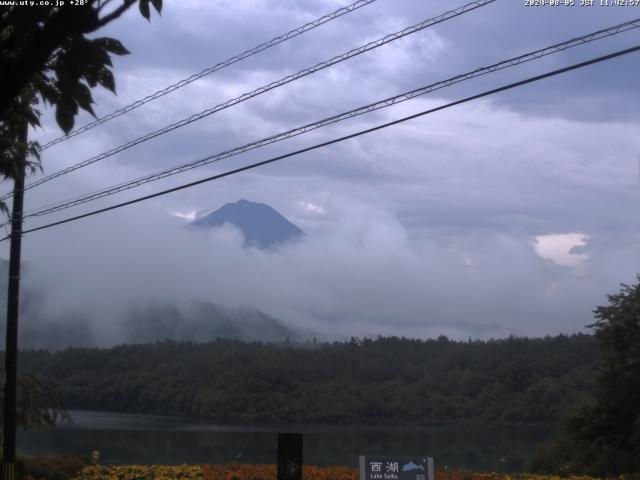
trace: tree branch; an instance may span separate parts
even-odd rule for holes
[[[86,16],[81,14],[81,9],[60,10],[49,17],[43,27],[36,30],[22,50],[19,58],[4,62],[0,79],[0,122],[6,117],[10,105],[17,96],[24,85],[28,83],[30,78],[44,66],[55,50],[63,44],[66,38],[75,34],[84,34],[91,33],[118,18],[138,0],[123,0],[122,5],[103,17],[95,21]],[[93,1],[91,7],[96,3]]]
[[[119,7],[113,11],[109,14],[104,16],[103,18],[99,20],[97,29],[105,25],[118,18],[137,1],[135,0],[124,0],[124,4]]]
[[[97,11],[100,12],[109,4],[110,4],[112,0],[98,0],[98,7]]]

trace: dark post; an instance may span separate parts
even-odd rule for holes
[[[14,181],[13,203],[11,220],[10,253],[7,306],[6,344],[5,351],[5,373],[3,431],[3,480],[14,480],[15,474],[16,428],[16,401],[18,325],[21,249],[23,204],[25,173],[26,151],[18,160],[17,176]],[[20,140],[26,144],[28,127],[26,123]]]
[[[278,433],[278,452],[277,475],[277,480],[302,480],[303,437],[303,435],[298,433]]]

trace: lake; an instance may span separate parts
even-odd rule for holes
[[[47,431],[18,431],[18,448],[20,452],[43,455],[63,453],[89,454],[93,450],[99,450],[101,463],[172,464],[226,463],[230,462],[253,463],[276,463],[277,432],[298,432],[304,434],[304,463],[314,465],[344,465],[357,467],[358,455],[434,456],[438,467],[463,468],[479,471],[514,472],[520,471],[537,445],[553,436],[554,428],[547,426],[473,426],[401,427],[322,425],[281,425],[265,426],[229,425],[185,418],[89,411],[71,411],[72,422]]]

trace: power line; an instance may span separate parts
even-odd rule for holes
[[[348,111],[240,146],[181,165],[148,175],[91,193],[41,207],[26,213],[25,218],[37,217],[46,215],[131,189],[139,186],[234,156],[332,124],[406,101],[431,92],[480,76],[531,61],[577,46],[640,27],[640,18],[626,22],[604,29],[515,57],[425,86]]]
[[[44,151],[50,147],[103,124],[110,120],[125,114],[145,104],[168,94],[197,80],[236,63],[293,38],[362,7],[370,4],[378,0],[358,0],[350,5],[340,8],[315,20],[234,56],[207,68],[167,87],[108,114],[51,141],[40,147],[40,151]]]
[[[222,110],[319,71],[404,37],[494,2],[497,0],[476,0],[465,5],[414,25],[361,46],[288,76],[235,98],[174,123],[83,161],[54,173],[25,186],[25,191],[63,175],[117,154],[134,146],[196,121]],[[11,197],[12,193],[6,193],[0,200],[4,200]]]
[[[23,231],[23,234],[30,233],[71,222],[154,198],[239,173],[275,162],[370,133],[420,117],[474,100],[541,80],[631,53],[640,51],[640,45],[595,58],[512,83],[449,103],[438,107],[433,108],[367,129],[307,147],[302,149],[228,171],[155,193],[72,217]],[[4,241],[10,237],[3,237],[0,241]]]

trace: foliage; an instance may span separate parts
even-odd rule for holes
[[[141,479],[150,480],[204,480],[203,469],[199,466],[190,466],[186,465],[178,466],[154,465],[145,466],[137,465],[94,465],[86,467],[75,476],[71,480],[137,480]]]
[[[21,172],[22,168],[14,159],[18,158],[26,158],[25,169],[34,174],[39,169],[39,154],[37,142],[23,142],[24,124],[38,124],[39,111],[32,106],[38,102],[32,89],[24,89],[21,93],[18,103],[22,105],[29,105],[30,108],[15,109],[8,113],[3,121],[0,121],[0,173],[6,177],[14,178]],[[6,210],[4,203],[0,202],[0,209]]]
[[[538,447],[532,456],[527,466],[527,470],[534,472],[545,474],[555,474],[564,476],[568,475],[571,469],[570,461],[573,448],[572,442],[564,435],[561,435],[556,438],[543,444]]]
[[[563,471],[580,472],[593,475],[615,475],[625,473],[640,473],[640,283],[632,286],[623,284],[619,293],[608,296],[608,305],[598,307],[594,311],[596,322],[589,326],[594,329],[600,352],[600,362],[595,391],[595,402],[581,408],[566,419],[562,435],[554,442],[543,447],[544,452],[539,452],[533,460],[532,467],[542,471]]]
[[[513,474],[491,473],[480,473],[463,470],[443,470],[439,469],[436,473],[436,478],[439,480],[559,480],[563,479],[568,480],[593,480],[592,477],[584,476],[563,476],[541,475],[526,473]],[[622,477],[618,480],[624,480]]]
[[[538,339],[515,338],[490,341],[455,342],[444,339],[420,341],[393,337],[330,343],[266,344],[221,340],[205,344],[162,342],[146,345],[125,345],[108,349],[72,348],[59,352],[27,351],[21,352],[20,363],[25,371],[39,374],[53,383],[67,408],[102,410],[200,417],[224,421],[407,424],[440,424],[456,422],[556,422],[573,405],[589,398],[595,367],[595,344],[593,336],[578,335]]]
[[[142,466],[134,465],[110,466],[90,466],[83,469],[73,480],[132,480],[136,479],[157,480],[163,479],[174,480],[275,480],[277,471],[275,465],[225,464],[222,465],[182,466],[164,466],[160,465]],[[448,470],[438,469],[435,476],[439,480],[560,480],[560,477],[528,474],[514,474],[480,473],[463,470]],[[338,466],[320,467],[303,465],[302,480],[356,480],[358,476],[358,468]],[[575,477],[568,477],[568,480],[593,480],[589,477]]]
[[[260,465],[240,464],[225,464],[221,465],[202,465],[205,480],[230,480],[234,479],[243,480],[272,480],[276,478],[277,474],[277,467],[273,464]],[[354,468],[339,466],[320,467],[307,465],[303,465],[302,474],[303,480],[357,480],[358,476],[358,470]]]
[[[99,85],[115,93],[115,83],[111,69],[111,55],[123,55],[129,52],[118,40],[111,38],[87,38],[87,36],[118,18],[137,1],[141,14],[150,20],[150,3],[160,13],[163,0],[85,0],[81,6],[29,6],[19,5],[4,7],[0,10],[0,174],[14,179],[21,169],[16,160],[25,149],[31,155],[28,166],[32,169],[37,168],[39,160],[37,142],[26,143],[21,136],[26,122],[33,127],[40,126],[40,112],[36,105],[41,102],[55,106],[57,124],[66,134],[73,128],[75,115],[82,109],[94,115],[91,89]]]
[[[31,479],[32,480],[67,480],[77,475],[85,467],[89,464],[88,460],[82,457],[75,455],[59,455],[50,457],[28,457],[22,461],[20,476],[23,480]]]
[[[16,403],[17,413],[16,420],[19,427],[26,429],[40,429],[50,427],[54,427],[58,421],[69,419],[68,413],[62,406],[59,396],[53,390],[50,385],[42,381],[35,376],[30,374],[23,374],[18,376],[17,382]],[[0,390],[0,413],[4,410],[4,390]],[[4,385],[4,371],[0,375],[0,382]],[[1,429],[3,417],[0,415],[0,431]]]

